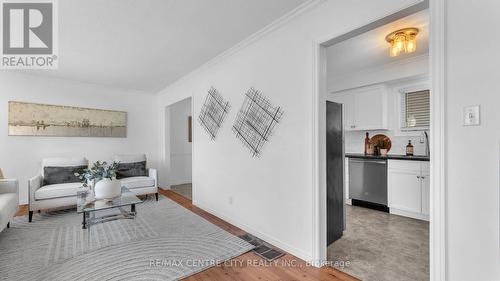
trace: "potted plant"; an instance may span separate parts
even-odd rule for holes
[[[117,162],[113,162],[109,164],[105,161],[97,161],[89,168],[84,170],[82,174],[76,173],[75,174],[82,182],[84,187],[89,187],[93,190],[95,199],[103,199],[110,200],[121,195],[121,185],[120,181],[116,179]]]

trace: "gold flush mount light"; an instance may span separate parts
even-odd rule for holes
[[[410,53],[416,51],[416,36],[419,31],[417,28],[404,28],[391,33],[386,36],[386,41],[390,43],[390,56],[393,57],[400,55],[402,53]]]

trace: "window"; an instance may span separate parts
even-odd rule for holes
[[[419,91],[407,92],[402,94],[402,101],[401,112],[402,118],[401,125],[402,129],[411,130],[428,129],[430,125],[430,90],[421,90]]]

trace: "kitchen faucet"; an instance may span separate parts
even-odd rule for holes
[[[426,154],[424,154],[428,157],[430,157],[430,151],[429,144],[429,140],[427,131],[423,131],[424,136],[425,134],[426,144]]]

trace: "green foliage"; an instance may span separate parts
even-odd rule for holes
[[[83,184],[84,187],[87,187],[90,182],[94,181],[98,181],[106,178],[111,179],[116,179],[116,174],[118,162],[113,162],[108,164],[106,161],[100,162],[102,161],[97,161],[89,168],[84,170],[83,173],[75,173],[75,176],[77,176]]]

